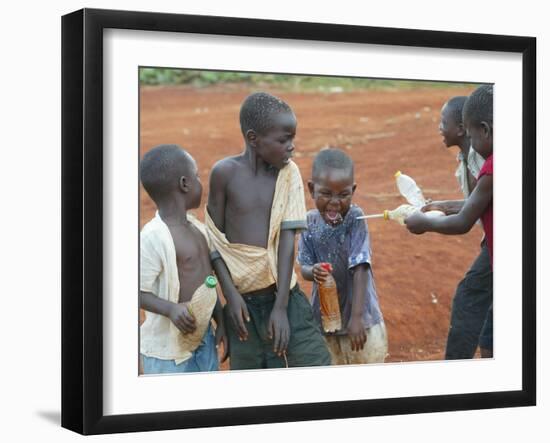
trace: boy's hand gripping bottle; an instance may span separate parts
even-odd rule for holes
[[[321,312],[321,317],[323,330],[327,333],[335,332],[343,328],[342,326],[336,282],[332,276],[332,267],[330,263],[322,263],[321,267],[329,273],[328,277],[326,278],[325,282],[319,284],[319,292]]]

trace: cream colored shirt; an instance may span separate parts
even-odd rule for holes
[[[182,334],[168,317],[151,312],[146,312],[146,318],[140,329],[140,352],[147,356],[165,360],[175,360],[177,364],[190,358],[194,349],[196,349],[208,327],[217,298],[216,288],[208,288],[203,284],[195,292],[189,304],[196,319],[198,329],[192,334]],[[162,220],[157,212],[154,218],[144,226],[140,234],[140,291],[152,293],[157,297],[178,304],[180,287],[174,242],[168,227]],[[188,213],[188,220],[206,236],[206,232],[203,225],[194,217]]]
[[[468,189],[468,180],[467,171],[468,169],[476,180],[485,160],[484,160],[482,156],[475,151],[471,146],[468,153],[467,163],[465,162],[464,157],[461,151],[457,155],[458,166],[455,173],[456,177],[465,199],[469,198],[470,193]]]
[[[299,230],[307,228],[304,190],[301,176],[298,166],[291,160],[288,165],[279,171],[272,204],[268,242],[266,248],[243,244],[231,243],[227,240],[225,234],[218,230],[207,211],[205,211],[205,219],[207,231],[211,242],[211,250],[217,250],[225,261],[237,290],[242,294],[262,289],[277,283],[277,260],[280,232],[285,229]],[[296,275],[293,268],[290,289],[296,284]]]

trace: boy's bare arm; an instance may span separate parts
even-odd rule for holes
[[[223,344],[223,353],[221,357],[220,356],[220,361],[223,362],[227,359],[229,354],[229,350],[228,339],[225,327],[223,312],[223,308],[219,297],[218,297],[214,308],[213,315],[216,325],[215,338],[216,336],[216,347],[219,347],[220,343]]]
[[[226,189],[230,172],[226,161],[223,160],[215,164],[210,175],[207,209],[209,215],[216,226],[221,232],[225,232],[225,216],[226,194]]]
[[[174,324],[174,325],[184,333],[189,333],[194,332],[196,328],[196,324],[194,316],[189,311],[186,304],[182,303],[177,304],[160,298],[149,292],[140,291],[139,296],[139,305],[144,310],[168,317]]]
[[[224,326],[223,307],[220,300],[219,296],[218,295],[216,302],[212,315],[216,324],[218,328],[221,324],[222,328]]]
[[[302,265],[300,269],[301,274],[304,279],[308,281],[314,281],[314,277],[313,272],[314,265]]]
[[[368,271],[368,264],[362,263],[353,268],[353,278],[352,301],[351,317],[347,332],[351,342],[352,351],[358,351],[363,349],[367,339],[365,327],[363,319],[366,306],[365,305],[365,295],[367,287]]]
[[[445,201],[435,201],[428,204],[422,207],[422,212],[425,212],[433,210],[438,210],[443,212],[448,215],[458,214],[461,210],[464,205],[465,200],[449,200]]]
[[[222,257],[217,252],[211,253],[212,265],[218,278],[224,296],[227,302],[228,315],[233,326],[242,341],[246,341],[248,337],[248,332],[245,323],[250,321],[250,317],[244,299],[235,287],[232,280],[228,269]]]
[[[278,275],[277,288],[277,295],[271,315],[269,325],[269,332],[273,340],[274,352],[281,355],[286,351],[290,336],[290,328],[288,320],[287,310],[294,257],[295,237],[295,230],[281,230],[278,251],[278,262],[277,271]]]
[[[467,169],[467,180],[468,184],[469,194],[471,194],[475,188],[475,187],[477,183],[476,177],[470,172],[469,168],[465,168]]]
[[[431,218],[426,217],[424,214],[416,213],[409,217],[405,221],[407,227],[412,233],[419,234],[429,231],[450,235],[455,235],[467,233],[475,223],[482,215],[491,201],[493,196],[493,177],[490,175],[486,175],[479,180],[473,192],[465,202],[461,210],[458,214],[445,217]]]

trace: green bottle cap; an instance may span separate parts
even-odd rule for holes
[[[217,280],[215,276],[211,275],[208,275],[205,280],[205,284],[208,288],[212,288],[216,287],[217,284]]]

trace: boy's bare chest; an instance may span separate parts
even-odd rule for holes
[[[184,228],[180,227],[169,227],[173,239],[176,255],[177,264],[179,269],[189,267],[198,266],[203,263],[208,256],[208,248],[205,239],[195,227],[188,227]]]
[[[276,184],[276,177],[257,177],[244,175],[233,179],[227,191],[227,208],[229,212],[238,214],[244,216],[256,214],[260,214],[269,216],[271,210]]]

